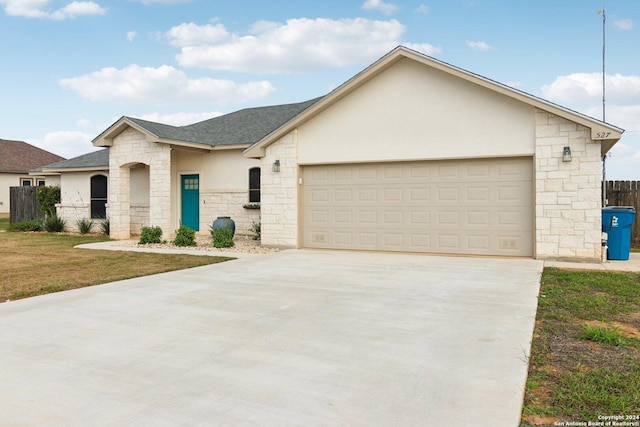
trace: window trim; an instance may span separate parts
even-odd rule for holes
[[[260,203],[261,197],[261,169],[258,165],[250,168],[248,172],[248,199],[249,203]],[[257,183],[255,181],[257,176]],[[253,184],[257,184],[257,185],[252,185]]]
[[[90,199],[89,212],[91,219],[106,219],[106,205],[108,201],[108,176],[101,174],[97,174],[90,177]],[[99,177],[105,178],[105,197],[94,197],[93,190],[93,180]],[[104,207],[100,209],[100,214],[104,211],[104,215],[103,215],[94,214],[94,203],[102,203],[104,200]]]

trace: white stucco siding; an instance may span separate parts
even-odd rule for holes
[[[21,186],[22,179],[27,179],[31,180],[32,185],[37,185],[38,181],[45,179],[45,185],[49,186],[54,185],[60,186],[60,177],[56,175],[43,176],[39,176],[24,174],[0,173],[0,216],[8,217],[10,213],[10,192],[9,188],[12,187]]]
[[[10,192],[9,188],[13,186],[20,186],[20,175],[10,174],[4,173],[0,173],[0,214],[5,214],[5,216],[8,216],[10,212]]]
[[[259,160],[242,157],[242,150],[218,150],[207,153],[202,153],[174,150],[172,157],[172,167],[173,184],[172,188],[173,200],[172,207],[175,229],[179,228],[181,212],[181,191],[180,184],[182,175],[193,174],[198,174],[200,181],[200,234],[205,235],[209,233],[209,229],[213,221],[220,216],[229,216],[235,221],[237,234],[249,234],[252,223],[260,220],[260,210],[246,209],[242,206],[248,203],[249,168],[262,166]]]
[[[86,171],[84,172],[65,172],[60,176],[61,201],[57,206],[57,215],[65,220],[66,224],[65,229],[75,231],[77,228],[77,222],[82,219],[91,219],[91,178],[96,175],[108,176],[107,171]]]
[[[409,60],[405,59],[394,65],[311,120],[299,127],[298,136],[300,143],[298,160],[300,164],[417,160],[509,156],[532,156],[535,151],[535,108],[495,92]]]

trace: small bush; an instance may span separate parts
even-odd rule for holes
[[[158,226],[154,227],[142,227],[141,232],[141,236],[138,244],[151,244],[162,243],[161,236],[162,238],[162,231],[161,227]]]
[[[213,246],[217,248],[225,248],[234,246],[233,238],[233,234],[232,230],[226,229],[215,228],[211,227],[211,232],[213,240]]]
[[[94,225],[94,224],[93,220],[85,218],[84,218],[76,220],[76,224],[77,228],[80,234],[87,234],[91,232]]]
[[[38,231],[42,231],[42,222],[39,220],[32,220],[30,221],[22,221],[18,222],[10,223],[8,229],[10,231],[19,232]]]
[[[103,219],[105,220],[101,220],[99,224],[100,231],[103,235],[108,236],[110,235],[110,223],[109,219]]]
[[[61,191],[59,186],[40,186],[37,191],[36,196],[40,211],[47,217],[56,215],[56,209],[55,204],[60,203],[61,199]]]
[[[253,240],[261,240],[261,223],[258,221],[254,221],[249,231],[253,232],[254,233]]]
[[[190,228],[186,226],[182,225],[176,232],[176,236],[173,242],[176,246],[196,246],[195,235],[195,231]]]
[[[62,218],[61,218],[56,215],[48,215],[45,219],[43,223],[43,227],[45,231],[50,232],[60,232],[64,231],[66,225],[66,221]]]

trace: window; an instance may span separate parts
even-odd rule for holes
[[[97,219],[106,218],[107,189],[107,177],[103,175],[96,175],[91,178],[91,219]]]
[[[33,181],[32,180],[31,178],[21,178],[21,186],[32,186]]]
[[[250,169],[249,170],[249,203],[260,203],[260,167],[255,167]]]
[[[37,182],[37,186],[45,186],[46,184],[45,180],[43,179],[38,179]]]

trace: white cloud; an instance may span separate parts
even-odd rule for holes
[[[633,137],[629,135],[623,134],[621,141],[616,144],[609,153],[606,162],[606,180],[640,180],[640,137],[637,136]]]
[[[48,133],[41,139],[37,139],[27,142],[53,153],[66,158],[72,158],[98,149],[92,145],[91,141],[95,135],[77,131],[57,131]]]
[[[143,115],[140,118],[145,120],[177,126],[181,126],[188,125],[220,116],[224,113],[218,112],[190,113],[184,112],[179,113],[169,114],[155,113],[151,113]]]
[[[613,22],[614,27],[615,27],[622,30],[630,30],[634,28],[634,24],[632,20],[630,19],[621,19]]]
[[[541,88],[544,98],[561,103],[570,104],[579,104],[587,102],[593,102],[602,99],[602,73],[575,73],[564,76],[560,76],[552,83]],[[640,76],[624,76],[620,74],[606,75],[605,83],[606,93],[606,99],[618,105],[631,105],[639,102],[640,90]]]
[[[441,49],[440,47],[436,47],[432,45],[424,43],[424,44],[405,43],[404,46],[410,49],[432,56],[441,53]]]
[[[170,40],[171,45],[178,47],[193,46],[197,46],[205,44],[214,44],[223,42],[230,39],[231,35],[222,24],[216,24],[214,25],[208,24],[201,26],[191,23],[186,23],[172,28],[166,33],[166,37]]]
[[[397,6],[393,4],[389,3],[385,3],[384,1],[380,0],[366,0],[362,5],[362,9],[367,10],[377,10],[382,12],[385,14],[389,15],[397,10]]]
[[[122,69],[118,69],[110,67],[82,76],[60,80],[60,86],[76,91],[80,96],[93,101],[128,103],[144,103],[167,104],[183,102],[207,102],[218,105],[233,102],[240,103],[263,98],[276,91],[269,81],[257,81],[239,84],[232,81],[207,78],[189,79],[184,72],[167,65],[155,68],[132,65]]]
[[[0,4],[4,5],[5,14],[30,18],[40,18],[56,20],[64,20],[86,15],[104,15],[107,9],[92,1],[72,1],[65,6],[59,9],[51,11],[47,7],[51,0],[0,0]]]
[[[465,45],[470,48],[476,50],[480,50],[484,51],[489,50],[493,50],[493,47],[492,47],[487,43],[483,41],[471,41],[467,40],[466,42],[465,40]]]
[[[301,18],[288,20],[285,24],[265,21],[258,22],[251,27],[251,34],[243,35],[229,33],[222,24],[199,26],[195,24],[183,24],[169,30],[165,35],[172,45],[180,47],[181,51],[177,56],[177,61],[183,66],[255,73],[297,72],[367,63],[380,57],[402,43],[401,37],[407,29],[396,20],[380,21],[361,18],[335,20],[318,18],[314,19]],[[420,44],[421,51],[427,50],[431,54],[438,53],[439,49],[427,44]]]
[[[135,31],[128,31],[126,35],[128,41],[131,42],[138,36],[138,33]]]
[[[430,11],[428,7],[424,4],[420,4],[416,10],[417,13],[425,14],[425,15],[429,13]]]

